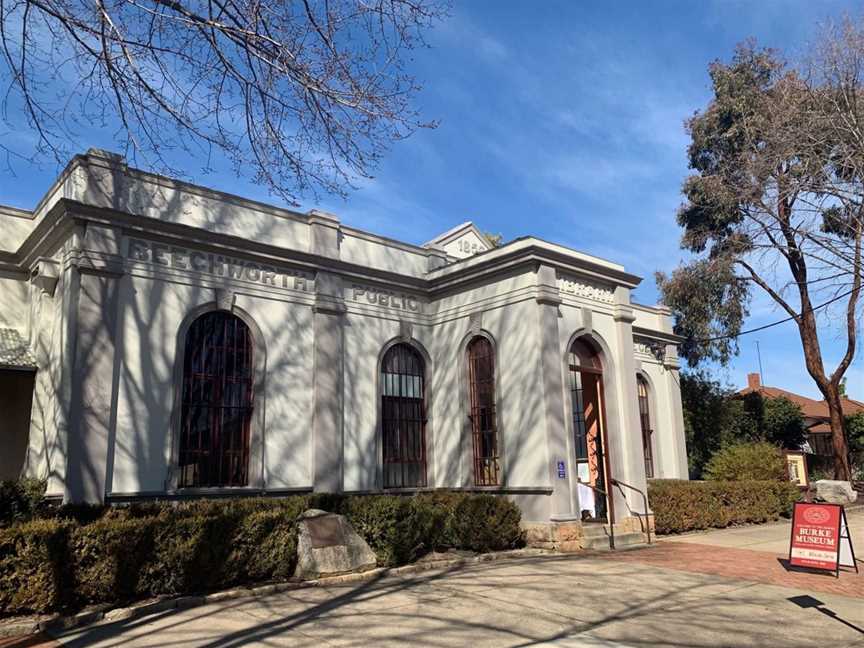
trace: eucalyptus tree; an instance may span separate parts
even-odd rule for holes
[[[420,86],[407,68],[412,50],[424,44],[424,33],[447,14],[446,0],[167,0],[0,0],[0,73],[8,82],[3,95],[3,117],[9,129],[0,135],[0,146],[8,155],[65,161],[86,129],[109,129],[130,158],[141,158],[158,171],[183,175],[183,165],[175,162],[189,152],[210,161],[213,154],[222,154],[238,172],[248,175],[291,203],[307,191],[343,194],[357,177],[366,177],[391,144],[432,123],[422,121],[412,102]],[[29,129],[34,141],[20,141]]]
[[[850,468],[841,402],[841,382],[855,355],[861,313],[862,241],[864,205],[864,28],[849,19],[825,28],[807,56],[793,64],[773,50],[759,48],[752,41],[739,46],[730,63],[714,62],[709,69],[714,94],[708,105],[688,121],[690,175],[683,184],[684,201],[676,217],[683,231],[682,248],[693,254],[690,260],[669,275],[658,273],[657,281],[666,302],[676,314],[676,328],[686,339],[682,352],[692,366],[707,358],[726,364],[738,350],[737,339],[747,318],[754,290],[766,295],[798,329],[807,371],[828,403],[834,450],[834,476],[849,480]],[[823,344],[828,336],[838,336],[844,349],[835,367],[826,367]]]

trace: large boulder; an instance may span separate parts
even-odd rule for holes
[[[376,566],[376,556],[364,539],[359,536],[343,516],[315,509],[308,509],[298,519],[298,560],[295,576],[304,580],[316,579],[322,577],[369,570]]]
[[[819,480],[815,482],[817,499],[825,502],[837,504],[847,505],[856,501],[858,494],[852,487],[851,483],[847,481],[829,480]]]

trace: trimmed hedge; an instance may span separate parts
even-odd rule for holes
[[[799,489],[791,482],[781,481],[714,481],[650,480],[648,490],[649,501],[655,517],[655,528],[657,533],[668,534],[711,528],[722,528],[731,525],[766,522],[791,515],[793,503],[801,497]]]
[[[0,530],[0,612],[7,613],[41,612],[55,609],[63,605],[65,593],[69,591],[68,571],[65,567],[68,554],[68,538],[69,524],[54,520],[38,520]]]
[[[307,508],[318,508],[343,514],[377,554],[380,565],[389,566],[408,563],[433,549],[452,548],[480,551],[501,550],[522,545],[519,508],[504,497],[447,493],[410,496],[384,495],[356,496],[328,495],[295,496],[282,499],[259,498],[136,505],[120,508],[61,509],[55,518],[15,524],[0,531],[0,615],[42,613],[100,603],[118,604],[142,598],[199,593],[246,583],[289,579],[296,568],[297,517]]]
[[[0,480],[0,526],[5,526],[14,522],[27,520],[33,517],[38,512],[45,489],[45,482],[31,479],[16,480]]]

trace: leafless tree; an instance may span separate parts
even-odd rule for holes
[[[237,173],[250,176],[290,203],[302,195],[322,190],[344,195],[357,177],[367,177],[390,144],[431,123],[422,121],[412,102],[420,86],[407,69],[411,51],[424,44],[423,33],[447,14],[446,0],[108,0],[0,0],[0,43],[7,81],[2,114],[10,133],[28,127],[36,134],[33,147],[13,145],[0,132],[0,145],[9,156],[48,156],[65,163],[84,128],[116,128],[117,143],[132,160],[140,159],[161,172],[183,175],[176,161],[185,153],[206,158],[208,168],[214,154],[225,156]]]

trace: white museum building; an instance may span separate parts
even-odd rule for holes
[[[645,512],[642,497],[647,479],[688,477],[675,337],[667,309],[631,302],[631,291],[642,281],[619,264],[528,236],[495,248],[472,223],[461,224],[420,247],[349,227],[331,214],[314,210],[303,214],[130,168],[121,156],[94,149],[73,159],[32,212],[0,206],[0,478],[33,477],[47,479],[47,495],[69,502],[120,502],[140,499],[314,492],[403,493],[441,489],[496,493],[518,502],[525,521],[543,524],[614,517],[616,522]]]

